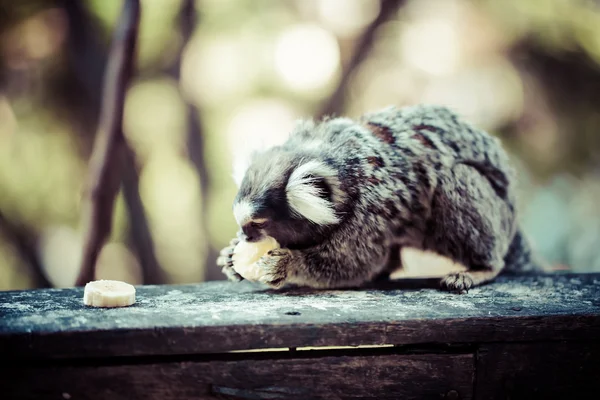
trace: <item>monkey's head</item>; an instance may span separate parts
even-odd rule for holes
[[[243,233],[243,239],[252,242],[258,241],[267,236],[275,238],[283,248],[300,248],[307,247],[319,242],[322,236],[339,223],[341,216],[339,211],[346,194],[341,190],[337,171],[314,155],[300,154],[281,147],[276,147],[254,156],[243,177],[233,207],[234,216]]]

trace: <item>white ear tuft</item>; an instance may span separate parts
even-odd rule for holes
[[[294,170],[289,179],[286,189],[287,199],[292,212],[316,224],[321,225],[334,224],[339,222],[339,219],[335,212],[334,203],[321,197],[320,189],[313,184],[316,178],[323,178],[331,188],[333,201],[340,201],[344,198],[339,186],[339,182],[335,170],[318,161],[309,161]]]

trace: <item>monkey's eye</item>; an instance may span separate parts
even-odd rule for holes
[[[259,222],[255,222],[253,221],[249,223],[252,228],[259,229],[261,229],[265,227],[266,225],[266,221]]]

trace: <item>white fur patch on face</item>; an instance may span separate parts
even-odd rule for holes
[[[252,216],[254,212],[254,206],[249,201],[245,200],[241,200],[241,201],[235,204],[233,208],[233,212],[237,223],[241,227],[252,220]]]
[[[343,200],[343,194],[339,188],[339,182],[335,170],[318,161],[310,161],[295,169],[290,177],[286,188],[286,192],[288,203],[292,212],[316,224],[321,225],[334,224],[339,222],[339,219],[335,212],[334,203],[324,199],[319,196],[319,189],[312,184],[315,178],[309,176],[324,178],[332,190],[332,195],[334,202]]]

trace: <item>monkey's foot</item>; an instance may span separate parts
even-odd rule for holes
[[[263,274],[259,279],[260,282],[268,285],[274,288],[281,288],[285,283],[287,276],[287,270],[291,257],[291,253],[289,250],[280,248],[269,251],[265,256],[261,257],[257,263],[259,267],[263,272]]]
[[[449,274],[443,278],[440,283],[442,290],[445,290],[458,293],[459,294],[463,294],[468,292],[468,290],[474,286],[474,281],[469,272],[458,272]]]
[[[218,266],[222,267],[222,271],[227,277],[230,281],[238,282],[244,279],[241,275],[236,272],[233,267],[233,262],[232,258],[235,247],[239,243],[239,239],[235,238],[231,240],[230,245],[222,249],[218,258],[216,262]]]

